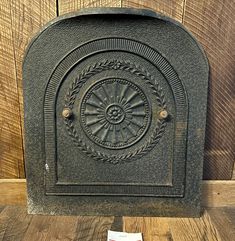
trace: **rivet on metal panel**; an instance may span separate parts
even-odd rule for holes
[[[65,118],[70,118],[71,117],[73,113],[71,109],[69,108],[64,108],[62,112],[62,116]]]
[[[159,112],[159,115],[160,119],[166,119],[168,116],[169,115],[167,111],[165,110],[163,110]]]

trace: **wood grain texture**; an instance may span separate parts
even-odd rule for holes
[[[124,217],[124,231],[129,232],[139,232],[143,233],[143,237],[145,241],[190,241],[188,240],[195,241],[205,240],[212,241],[222,241],[221,237],[217,230],[212,223],[211,219],[206,210],[201,218],[168,218],[146,217],[140,217],[136,218],[130,217]]]
[[[235,180],[235,166],[234,164],[233,172],[232,179]]]
[[[50,229],[54,222],[55,222],[56,218],[55,216],[47,216],[33,215],[32,220],[22,240],[27,241],[35,240],[42,241],[42,240],[45,241],[49,232]]]
[[[224,241],[225,240],[234,240],[235,236],[235,206],[233,209],[229,208],[218,208],[220,209],[215,208],[211,208],[207,210],[208,213],[211,218],[212,222],[220,234]]]
[[[107,240],[107,229],[113,230],[111,226],[114,219],[113,217],[99,217],[59,216],[28,215],[24,206],[6,206],[0,213],[0,241],[52,241],[56,240],[71,241],[103,241]],[[123,217],[124,223],[121,229],[128,232],[143,232],[144,241],[202,241],[232,241],[234,236],[235,219],[226,213],[235,214],[235,208],[218,208],[216,209],[207,209],[204,213],[201,218],[169,218],[147,217],[143,218],[129,217]]]
[[[5,207],[5,205],[0,205],[0,214]]]
[[[22,62],[25,49],[30,39],[39,29],[43,24],[56,16],[56,1],[52,0],[42,0],[38,1],[28,0],[2,0],[0,6],[0,56],[0,86],[1,86],[0,101],[0,178],[25,178],[23,152],[23,138],[22,134],[23,130],[23,106],[22,83]]]
[[[179,21],[180,22],[182,22],[183,19],[184,5],[185,0],[160,0],[156,1],[152,0],[122,0],[122,7],[144,8],[150,9],[160,13],[164,14],[173,18]]]
[[[56,216],[34,215],[28,215],[25,206],[6,206],[0,214],[0,241],[48,241],[57,240],[69,241],[74,240],[95,241],[102,241],[107,239],[107,230],[110,229],[114,219],[114,217],[90,217],[68,216]]]
[[[53,222],[52,222],[46,238],[45,241],[49,241],[54,239],[57,240],[73,240],[75,239],[77,235],[76,230],[77,232],[78,221],[78,217],[73,216],[75,217],[61,216],[63,217],[58,217],[54,218]],[[30,241],[30,235],[29,237],[29,241]],[[34,233],[33,231],[32,235]]]
[[[32,216],[27,214],[26,209],[25,207],[15,206],[7,206],[0,214],[0,241],[21,241],[31,221]]]
[[[94,241],[92,240],[102,241],[107,239],[107,231],[111,228],[114,218],[114,217],[110,216],[112,217],[79,217],[78,219],[77,232],[76,230],[77,236],[77,240],[79,240]]]
[[[20,115],[19,97],[17,85],[15,61],[13,39],[12,33],[11,8],[9,0],[2,0],[0,6],[0,91],[0,160],[0,178],[13,178],[24,177],[23,158],[23,152],[22,139]]]
[[[60,216],[51,216],[37,215],[33,215],[33,217],[29,227],[22,240],[23,241],[34,241],[32,240],[41,241],[61,240],[66,241],[77,240],[92,241],[96,240],[97,241],[102,241],[107,239],[107,230],[110,229],[112,223],[114,218],[112,217],[94,217]]]
[[[21,204],[26,205],[26,200],[27,196],[26,191],[26,180],[24,179],[0,179],[0,205],[10,205]]]
[[[203,181],[202,188],[202,205],[205,207],[216,207],[231,206],[235,206],[235,181],[231,181],[227,180],[229,181]]]
[[[235,181],[202,181],[202,206],[207,207],[230,207],[235,206]],[[16,204],[21,205],[26,205],[26,179],[0,179],[0,205],[12,205]],[[118,231],[121,225],[122,221],[121,217],[114,219],[113,228]]]
[[[60,15],[71,12],[76,11],[82,8],[97,7],[121,7],[121,1],[123,0],[58,0],[59,15]]]
[[[235,106],[235,56],[234,52],[235,44],[235,1],[227,0],[222,1],[216,0],[203,0],[201,1],[187,0],[185,6],[184,17],[183,24],[190,30],[203,46],[208,57],[211,69],[209,87],[208,110],[205,152],[204,179],[231,179],[235,157],[235,118],[234,114]]]

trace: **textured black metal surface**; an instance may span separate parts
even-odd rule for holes
[[[49,23],[32,41],[25,56],[23,73],[24,82],[26,159],[28,190],[28,205],[30,213],[99,215],[190,216],[198,216],[200,211],[200,185],[202,170],[208,75],[208,65],[204,54],[196,41],[179,23],[146,10],[105,8],[85,10],[58,18]]]

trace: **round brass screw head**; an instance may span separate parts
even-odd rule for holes
[[[160,111],[159,115],[160,119],[166,119],[168,116],[168,112],[165,110],[161,110],[163,111]]]
[[[69,108],[64,108],[62,112],[62,116],[65,118],[68,118],[72,116],[72,110]]]

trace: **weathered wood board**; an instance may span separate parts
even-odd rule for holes
[[[100,217],[60,216],[28,215],[24,206],[2,206],[0,209],[0,241],[8,240],[15,241],[23,240],[24,241],[37,241],[42,240],[46,241],[53,240],[67,240],[102,241],[107,240],[107,230],[133,232],[141,232],[145,241],[167,241],[171,240],[178,241],[186,241],[190,240],[195,241],[207,240],[214,241],[230,241],[234,239],[235,225],[235,208],[219,208],[207,209],[200,218],[161,218],[157,217],[152,218],[148,217],[120,217],[120,227],[114,227],[116,217]]]

